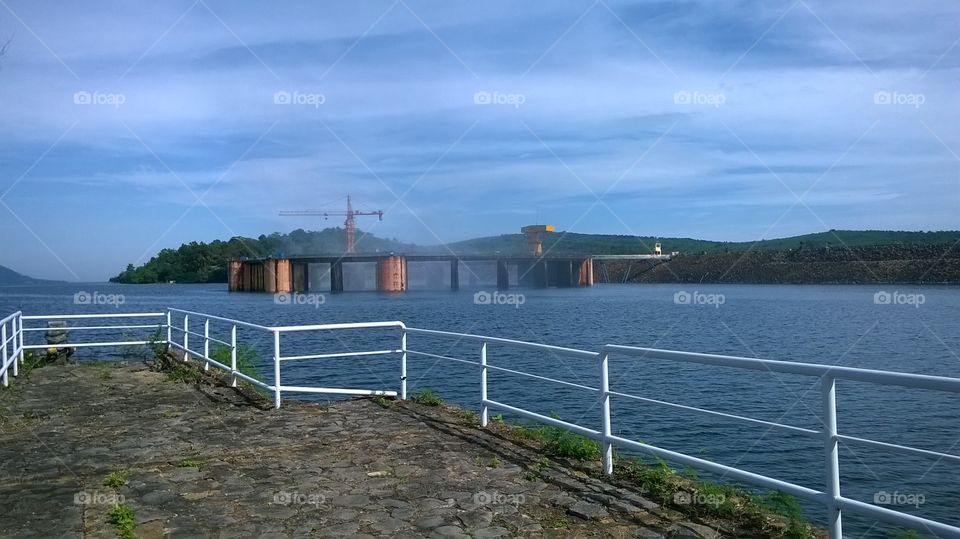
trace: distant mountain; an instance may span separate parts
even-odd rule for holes
[[[0,265],[0,286],[23,285],[32,285],[55,284],[62,283],[62,281],[56,281],[32,278],[21,274],[10,269],[4,266]]]

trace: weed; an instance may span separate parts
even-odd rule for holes
[[[444,403],[439,395],[430,389],[423,389],[417,391],[412,394],[411,399],[412,401],[422,405],[431,406],[438,406]]]
[[[180,411],[174,410],[167,410],[163,412],[162,411],[161,416],[164,418],[168,418],[166,419],[178,417],[181,413]]]
[[[780,491],[776,491],[769,494],[767,498],[767,506],[771,509],[786,516],[788,520],[788,527],[784,536],[789,539],[804,539],[810,535],[810,525],[804,520],[801,507],[792,495]]]
[[[373,401],[378,405],[384,408],[388,408],[392,405],[392,401],[383,395],[377,395],[373,397]]]
[[[124,539],[133,539],[135,536],[135,529],[136,525],[134,512],[129,506],[122,504],[112,508],[109,514],[109,522],[114,525],[117,531],[118,536]]]
[[[180,461],[179,464],[180,467],[193,467],[198,468],[205,464],[206,460],[199,457],[189,457]]]
[[[542,478],[543,471],[550,465],[550,460],[544,457],[537,461],[533,466],[525,475],[525,478],[530,481],[534,481]]]
[[[490,462],[490,467],[495,468],[499,468],[502,466],[502,462],[498,457],[494,457]]]
[[[126,485],[129,474],[129,472],[125,470],[121,470],[112,472],[106,476],[103,482],[104,486],[110,487],[116,489]]]
[[[457,408],[452,413],[459,419],[465,423],[473,425],[477,424],[479,422],[479,418],[477,414],[470,410],[463,409]]]
[[[490,421],[496,423],[503,423],[504,419],[502,414],[498,414],[491,417],[490,416]]]
[[[238,345],[236,351],[236,367],[239,372],[251,378],[262,380],[257,367],[259,360],[256,350],[252,346],[246,345]],[[223,345],[219,345],[210,353],[210,358],[228,367],[231,367],[231,348]],[[258,393],[263,396],[272,398],[272,394],[260,387],[242,380],[239,382],[251,388]]]

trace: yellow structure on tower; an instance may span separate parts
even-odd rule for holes
[[[533,255],[538,257],[542,256],[542,234],[549,232],[554,232],[557,228],[553,225],[548,224],[544,225],[529,225],[521,228],[521,232],[526,236],[529,249]]]

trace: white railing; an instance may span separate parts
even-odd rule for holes
[[[0,353],[0,375],[3,387],[9,387],[9,375],[11,370],[14,377],[19,376],[19,366],[24,362],[23,331],[22,312],[18,311],[0,320],[0,343],[2,343],[2,353]]]
[[[838,379],[960,394],[960,379],[854,368],[653,349],[606,344],[596,352],[495,337],[408,327],[399,321],[283,326],[265,326],[207,314],[170,308],[164,313],[46,316],[22,316],[18,311],[2,320],[4,386],[8,365],[13,364],[16,376],[16,360],[10,362],[9,357],[22,357],[24,349],[43,348],[47,345],[24,345],[23,333],[48,328],[23,328],[23,320],[156,317],[166,318],[157,325],[69,327],[70,331],[78,330],[166,328],[164,344],[183,353],[183,361],[202,360],[207,371],[211,365],[231,374],[232,386],[242,379],[272,393],[275,408],[281,407],[283,393],[311,393],[345,395],[381,395],[407,398],[407,361],[410,356],[436,359],[471,365],[478,369],[481,425],[487,427],[491,407],[544,424],[563,428],[600,442],[604,473],[613,474],[613,447],[653,454],[657,457],[763,487],[777,490],[826,506],[830,539],[842,538],[841,515],[844,511],[945,537],[960,537],[959,527],[843,497],[839,464],[839,441],[960,464],[960,456],[881,441],[840,434],[837,429],[836,383]],[[752,425],[758,425],[821,439],[824,446],[824,490],[818,490],[614,435],[610,403],[613,397],[650,403]],[[610,356],[678,362],[817,377],[821,384],[823,429],[815,430],[633,395],[610,388]],[[595,425],[580,425],[529,411],[519,406],[493,400],[488,397],[488,374],[492,371],[526,377],[594,393],[601,407]],[[381,389],[355,389],[282,385],[281,365],[286,362],[399,354],[399,391]],[[489,364],[488,353],[491,346],[535,351],[592,362],[601,383],[598,388]],[[399,347],[387,346],[371,350],[282,355],[283,334],[374,329],[399,331]],[[238,370],[238,328],[258,333],[272,350],[272,384]],[[477,361],[409,348],[408,341],[412,335],[477,345]],[[230,350],[230,365],[211,357],[210,343],[222,345]],[[60,347],[149,344],[153,341],[130,341],[126,342],[64,344]],[[191,337],[202,340],[202,351],[191,347]],[[211,323],[229,338],[211,330]],[[202,324],[202,333],[190,324]]]

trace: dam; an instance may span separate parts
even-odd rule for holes
[[[504,290],[514,287],[538,288],[592,286],[594,282],[593,256],[553,256],[549,257],[481,255],[469,256],[445,255],[405,255],[390,253],[382,255],[328,255],[232,259],[228,267],[228,289],[232,292],[251,292],[284,293],[318,291],[341,292],[351,290],[374,290],[388,292],[400,292],[415,288],[459,290],[461,286],[473,288],[491,286]]]

